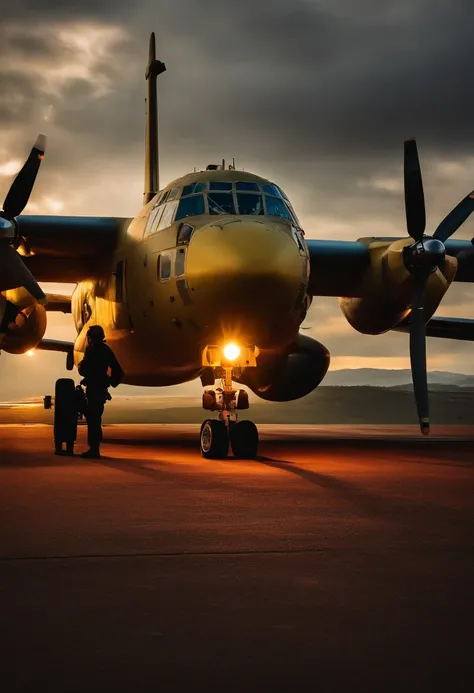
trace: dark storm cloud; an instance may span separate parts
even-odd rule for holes
[[[194,136],[225,138],[230,148],[241,145],[261,157],[312,161],[315,156],[373,158],[396,150],[405,136],[416,133],[430,149],[473,151],[472,119],[474,102],[469,86],[473,51],[471,39],[474,21],[464,1],[414,1],[405,13],[396,11],[400,3],[388,2],[379,10],[374,2],[357,3],[357,13],[349,0],[333,4],[306,0],[264,2],[213,0],[199,3],[187,1],[131,4],[78,2],[66,5],[43,2],[20,2],[26,17],[65,19],[102,19],[122,26],[141,39],[137,65],[144,61],[147,28],[156,28],[163,58],[171,71],[163,80],[164,94],[172,96],[172,118],[163,115],[165,122],[192,125]]]
[[[69,0],[65,2],[61,0],[18,0],[14,2],[3,0],[0,6],[3,20],[20,20],[25,23],[41,20],[55,20],[84,18],[105,18],[110,19],[118,15],[123,17],[126,13],[126,7],[128,3],[122,4],[113,0]]]
[[[1,126],[7,126],[17,123],[25,109],[34,106],[42,96],[36,81],[32,76],[20,71],[16,71],[4,72],[0,67],[0,120]]]

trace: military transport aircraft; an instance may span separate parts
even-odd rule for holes
[[[449,239],[474,209],[474,192],[468,194],[440,224],[432,236],[426,235],[424,195],[416,142],[412,139],[405,141],[404,166],[405,200],[408,238],[362,238],[355,242],[307,240],[288,197],[275,182],[221,163],[179,178],[160,190],[158,178],[157,77],[167,69],[155,56],[155,37],[152,33],[147,70],[147,113],[144,205],[134,219],[21,215],[28,201],[45,149],[45,138],[40,136],[6,196],[0,220],[0,350],[19,355],[33,348],[66,352],[69,371],[83,358],[88,326],[99,323],[124,369],[126,383],[147,386],[171,385],[200,378],[204,387],[203,406],[217,417],[206,419],[201,428],[201,452],[206,458],[225,458],[230,445],[235,456],[253,458],[258,454],[258,432],[252,421],[236,419],[239,410],[248,408],[248,395],[244,389],[234,389],[233,382],[247,387],[263,399],[286,402],[305,396],[320,384],[328,369],[331,355],[321,343],[298,332],[314,297],[338,296],[342,312],[352,326],[361,333],[375,335],[391,330],[408,332],[415,398],[422,433],[429,433],[429,422],[425,335],[474,341],[474,321],[432,317],[452,281],[474,282],[474,250],[471,242]],[[43,339],[47,310],[71,312],[78,332],[74,343]],[[45,295],[36,281],[78,283],[72,297]],[[56,411],[67,411],[75,381],[61,378],[56,387]]]

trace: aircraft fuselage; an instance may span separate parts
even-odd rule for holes
[[[72,310],[78,334],[75,347],[75,360],[80,362],[85,346],[85,333],[90,324],[102,324],[107,340],[124,368],[127,383],[141,385],[169,385],[197,378],[203,368],[203,350],[208,346],[233,342],[280,355],[294,341],[308,305],[309,256],[302,232],[289,202],[272,183],[255,175],[233,170],[217,170],[190,174],[170,184],[143,208],[120,239],[109,277],[81,282],[73,295]],[[205,213],[181,215],[193,210]],[[240,214],[241,208],[254,213]]]

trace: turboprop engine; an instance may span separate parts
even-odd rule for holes
[[[375,335],[383,333],[396,327],[410,314],[413,301],[414,285],[413,271],[407,261],[413,243],[411,239],[398,240],[390,244],[369,238],[358,240],[369,247],[371,263],[364,276],[361,297],[349,298],[340,297],[339,302],[342,312],[352,327],[361,333]],[[431,245],[434,249],[431,260],[438,263],[427,277],[425,300],[423,310],[425,322],[432,317],[455,276],[457,268],[457,259],[450,256],[437,256],[437,251],[443,252],[435,238],[425,237],[420,253],[424,253],[423,261],[429,261]]]
[[[262,351],[258,358],[256,367],[245,369],[240,377],[233,378],[238,382],[248,387],[261,398],[270,401],[288,401],[300,398],[308,394],[316,388],[325,376],[330,362],[330,355],[326,347],[314,339],[303,335],[299,335],[287,353],[280,355],[276,355]]]
[[[423,185],[416,143],[414,139],[405,141],[404,158],[404,182],[407,228],[410,238],[391,242],[386,239],[361,239],[369,248],[370,264],[365,273],[358,298],[339,298],[340,306],[349,323],[358,331],[368,334],[380,334],[398,326],[406,317],[409,321],[411,370],[421,432],[427,435],[430,431],[426,355],[426,334],[425,325],[435,311],[454,278],[457,270],[457,260],[446,254],[445,241],[450,238],[474,210],[474,191],[468,194],[442,221],[432,236],[425,235],[426,218]]]

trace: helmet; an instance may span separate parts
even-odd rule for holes
[[[87,333],[87,337],[95,341],[104,340],[105,336],[103,328],[99,325],[93,325],[88,329]]]

